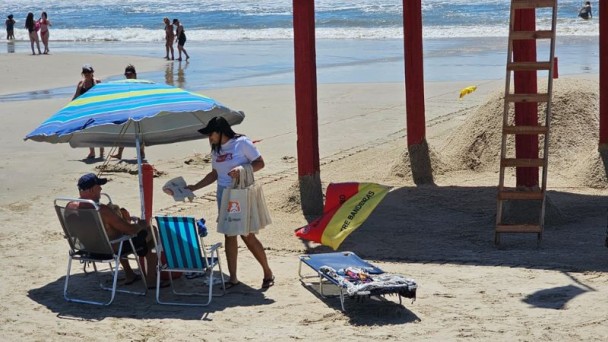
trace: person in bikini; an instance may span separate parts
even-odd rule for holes
[[[125,69],[124,76],[128,79],[137,79],[137,75],[135,67],[133,65],[129,64]],[[113,155],[111,155],[111,158],[118,159],[122,159],[122,155],[124,150],[124,147],[118,147],[117,153]],[[142,144],[140,147],[140,155],[143,161],[145,158],[144,145]]]
[[[34,44],[36,44],[37,48],[39,54],[41,54],[40,46],[39,42],[38,29],[39,28],[38,24],[34,19],[34,14],[30,12],[27,15],[25,23],[25,27],[28,31],[29,38],[31,43],[32,55],[35,55]]]
[[[49,52],[48,43],[49,45],[49,26],[52,26],[50,21],[48,20],[47,13],[43,11],[41,14],[41,18],[38,20],[40,27],[40,36],[44,46],[44,54],[48,54]]]
[[[78,84],[74,95],[73,96],[72,100],[76,99],[81,95],[85,93],[94,86],[102,82],[94,77],[94,71],[93,67],[89,64],[82,65],[82,72],[81,74],[83,78]],[[90,160],[95,158],[95,151],[93,147],[90,147],[90,151],[86,159]],[[104,157],[104,148],[100,146],[100,153],[99,155],[102,160]]]
[[[166,55],[165,59],[169,60],[169,51],[171,55],[171,60],[174,60],[174,51],[173,44],[175,39],[175,35],[173,30],[173,26],[170,21],[168,17],[164,17],[163,22],[165,23]]]
[[[17,22],[12,18],[14,18],[12,14],[9,14],[6,19],[5,23],[7,34],[7,40],[13,40],[15,39],[14,34],[14,24]]]

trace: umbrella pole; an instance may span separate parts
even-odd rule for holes
[[[136,138],[136,149],[138,169],[138,179],[140,196],[141,212],[141,219],[146,219],[145,204],[144,191],[143,184],[142,161],[140,146],[140,127],[138,122],[136,122],[135,132]]]

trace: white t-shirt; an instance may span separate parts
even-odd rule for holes
[[[232,179],[228,174],[229,171],[238,166],[250,163],[260,157],[261,155],[250,139],[245,136],[239,136],[241,137],[236,137],[223,144],[219,154],[213,151],[212,152],[212,168],[215,169],[218,175],[217,184],[223,187],[230,187],[232,183]]]

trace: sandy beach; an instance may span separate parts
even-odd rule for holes
[[[299,254],[329,252],[330,248],[313,245],[308,248],[293,235],[293,230],[306,224],[298,200],[294,91],[292,85],[270,85],[204,90],[204,94],[246,114],[246,120],[234,129],[256,140],[267,166],[255,176],[263,185],[274,223],[260,234],[276,278],[276,286],[261,292],[262,270],[243,244],[239,250],[239,278],[243,284],[201,309],[157,305],[152,291],[145,298],[118,294],[112,306],[101,308],[65,302],[62,293],[69,249],[52,204],[57,196],[77,196],[76,180],[82,173],[95,172],[102,162],[85,163],[86,150],[22,140],[43,120],[69,102],[71,96],[46,99],[2,102],[1,114],[5,132],[0,137],[0,219],[0,255],[5,262],[0,277],[0,333],[5,341],[186,341],[347,340],[418,341],[494,340],[499,341],[607,341],[608,250],[605,246],[607,181],[597,154],[597,73],[556,79],[554,97],[554,133],[551,142],[548,196],[554,210],[549,210],[542,244],[537,246],[534,234],[505,235],[499,248],[493,245],[497,167],[502,80],[426,82],[427,135],[433,158],[435,186],[415,186],[403,160],[406,149],[403,83],[360,83],[320,84],[319,89],[319,113],[321,176],[324,187],[333,182],[375,182],[395,187],[363,225],[346,239],[339,250],[354,252],[385,270],[414,278],[419,285],[417,301],[399,304],[395,297],[346,302],[346,312],[341,312],[338,298],[320,298],[313,286],[301,285],[298,276]],[[117,77],[129,62],[137,66],[139,72],[161,71],[167,66],[162,59],[119,55],[65,53],[34,57],[23,54],[0,54],[0,72],[11,80],[0,84],[0,95],[77,85],[80,64],[94,64],[97,78]],[[213,186],[199,191],[193,202],[175,202],[160,189],[167,180],[182,175],[189,183],[199,180],[211,167],[202,158],[210,151],[206,140],[147,147],[147,159],[162,175],[154,180],[154,214],[204,216],[211,224],[207,244],[224,240],[215,230],[216,206]],[[139,204],[137,176],[124,171],[136,168],[134,149],[126,149],[123,162],[110,162],[109,182],[103,189],[118,203],[136,212]],[[458,101],[458,91],[469,84],[479,84],[477,91]],[[75,265],[73,282],[88,281]]]

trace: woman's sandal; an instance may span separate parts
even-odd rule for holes
[[[264,278],[263,281],[262,285],[262,289],[267,289],[274,285],[274,281],[275,279],[274,275],[270,278]]]
[[[241,282],[240,281],[236,283],[233,283],[229,281],[226,281],[224,284],[224,288],[227,290],[237,286],[241,284]]]

